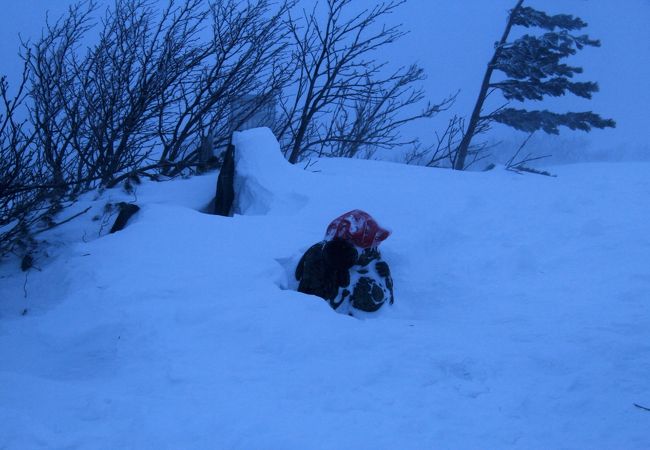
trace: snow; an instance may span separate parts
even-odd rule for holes
[[[92,211],[44,235],[53,256],[36,260],[40,270],[19,273],[15,260],[3,263],[0,272],[0,448],[303,449],[546,448],[639,449],[650,448],[650,413],[633,405],[650,406],[650,308],[649,163],[578,164],[551,168],[558,178],[516,174],[505,170],[465,173],[362,160],[319,160],[311,172],[292,167],[272,153],[278,148],[265,129],[236,135],[239,163],[237,199],[241,214],[231,218],[200,213],[213,197],[216,174],[163,183],[144,183],[133,196],[116,189],[84,197],[65,217],[92,205]],[[328,222],[355,207],[369,212],[393,233],[380,247],[395,280],[395,304],[360,319],[335,313],[323,300],[295,292],[292,271],[302,252],[323,237]],[[136,201],[142,208],[125,230],[107,236],[101,211],[108,201]]]
[[[236,168],[234,184],[236,198],[233,211],[238,214],[255,215],[264,215],[271,211],[289,213],[307,202],[307,197],[300,191],[309,185],[309,178],[300,167],[288,164],[281,153],[280,146],[269,128],[259,128],[243,132],[234,132],[232,142],[235,147],[235,164]]]

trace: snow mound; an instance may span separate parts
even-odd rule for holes
[[[287,162],[282,153],[278,142],[269,128],[257,128],[234,133],[232,142],[235,147],[235,173],[234,186],[235,190],[234,213],[244,215],[265,215],[270,213],[287,214],[292,214],[301,209],[309,199],[304,194],[308,176],[302,169]]]

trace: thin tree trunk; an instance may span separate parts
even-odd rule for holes
[[[304,138],[306,131],[307,122],[302,121],[300,128],[295,138],[288,162],[292,164],[296,164],[299,156],[301,152],[302,142]]]
[[[492,74],[501,49],[507,40],[513,24],[513,18],[518,10],[522,6],[524,0],[519,0],[511,12],[504,32],[486,69],[476,103],[469,121],[467,129],[459,145],[454,167],[455,170],[463,170],[465,167],[465,163],[470,145],[481,117],[481,114],[488,91]]]

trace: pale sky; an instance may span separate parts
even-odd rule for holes
[[[585,32],[602,41],[602,48],[589,48],[567,62],[585,68],[581,80],[597,81],[601,88],[592,101],[569,97],[557,101],[538,103],[532,107],[560,110],[591,110],[618,122],[616,130],[593,131],[589,134],[574,132],[563,133],[561,138],[586,140],[592,149],[616,149],[633,146],[650,149],[648,134],[650,116],[650,1],[646,0],[528,0],[527,4],[550,13],[569,13],[579,16],[589,24]],[[458,90],[462,90],[452,112],[466,116],[470,114],[485,66],[491,55],[493,44],[501,35],[507,12],[514,4],[514,0],[409,0],[389,21],[402,24],[411,33],[386,50],[384,57],[396,66],[417,62],[424,67],[428,75],[424,87],[433,101]],[[71,0],[0,0],[3,15],[0,19],[0,71],[13,79],[19,74],[20,62],[17,56],[20,32],[24,39],[39,35],[48,10],[51,17],[59,17]],[[448,115],[443,115],[433,122],[420,123],[413,131],[427,141],[436,128],[441,128]],[[514,135],[506,129],[496,129],[493,136],[508,139]],[[355,5],[374,4],[374,0],[354,0]]]

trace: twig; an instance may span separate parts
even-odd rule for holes
[[[26,301],[28,295],[27,288],[28,278],[29,270],[25,272],[25,279],[23,287],[24,294],[24,298]]]
[[[519,165],[511,167],[507,167],[506,170],[507,170],[520,174],[524,172],[541,175],[552,177],[556,177],[558,176],[550,173],[550,172],[529,167],[519,164]]]
[[[104,212],[103,210],[102,217],[100,227],[98,233],[98,237],[101,237],[103,230],[108,224],[109,221],[113,214],[113,204],[109,202],[104,206]]]
[[[318,160],[313,161],[311,158],[309,158],[303,170],[311,170],[311,167],[315,166],[318,162]],[[320,172],[320,170],[313,170],[311,171],[315,173]]]
[[[634,406],[638,408],[643,410],[648,411],[650,412],[650,408],[640,405],[636,403],[634,403]]]
[[[534,134],[533,130],[520,145],[517,150],[513,155],[508,161],[506,164],[506,167],[509,168],[523,163],[527,158],[523,159],[525,160],[517,163],[514,163],[514,161],[519,154],[522,150],[527,144]]]
[[[84,214],[89,211],[92,207],[91,205],[84,210],[60,222],[56,223],[53,224],[48,227],[41,230],[35,231],[34,235],[47,231],[56,227],[64,224]]]

